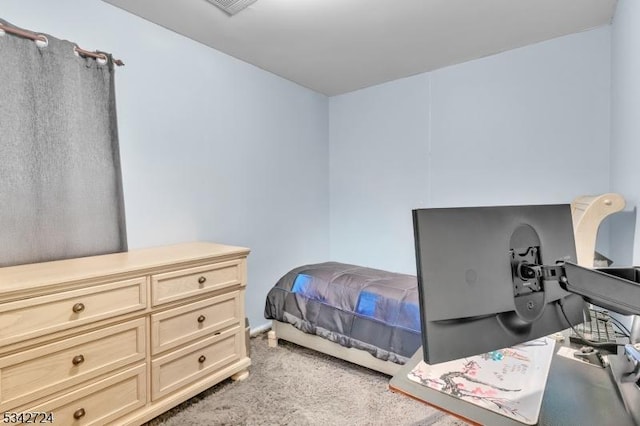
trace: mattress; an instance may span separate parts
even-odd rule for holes
[[[285,274],[268,293],[265,306],[265,318],[288,323],[305,333],[314,334],[346,347],[352,347],[363,350],[382,360],[403,364],[414,354],[421,344],[419,303],[416,276],[409,275],[335,262],[326,262],[298,267]]]

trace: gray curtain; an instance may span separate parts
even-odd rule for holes
[[[91,58],[82,58],[74,53],[74,44],[48,35],[48,45],[40,48],[34,41],[5,33],[0,39],[0,266],[12,265],[124,251],[127,246],[116,116],[114,85],[114,66],[110,57],[105,65]]]

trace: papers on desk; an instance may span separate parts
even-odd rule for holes
[[[429,365],[421,361],[408,375],[408,379],[428,387],[527,424],[537,424],[545,387],[556,342],[545,337],[513,347],[439,364]]]

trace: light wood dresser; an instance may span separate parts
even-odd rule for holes
[[[246,378],[250,362],[246,351],[245,316],[246,259],[249,249],[200,242],[131,251],[122,253],[0,268],[0,419],[12,423],[36,416],[38,421],[53,416],[54,424],[69,426],[114,424],[139,425],[221,381],[230,377],[236,380]]]

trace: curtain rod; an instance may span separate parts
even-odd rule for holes
[[[39,41],[41,42],[48,43],[47,38],[43,35],[38,34],[28,31],[17,28],[4,25],[0,23],[0,30],[35,41]],[[101,59],[107,62],[108,58],[107,55],[103,53],[87,51],[77,46],[74,47],[74,51],[83,56],[90,57],[96,59]],[[124,62],[118,59],[113,59],[113,63],[119,66],[123,66]]]

